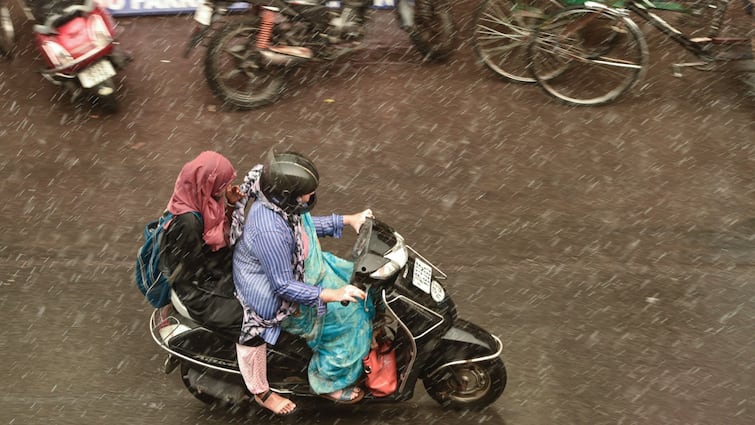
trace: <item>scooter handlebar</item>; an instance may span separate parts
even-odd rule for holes
[[[373,217],[366,217],[365,221],[360,228],[357,239],[352,250],[352,254],[355,268],[359,264],[360,260],[368,253],[369,243],[372,233],[373,221]],[[352,272],[352,277],[350,280],[350,284],[364,291],[365,290],[364,286],[354,278],[356,272]],[[350,302],[345,300],[340,302],[343,306],[347,306]]]

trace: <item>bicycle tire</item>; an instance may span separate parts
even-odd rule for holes
[[[473,21],[473,40],[475,51],[484,65],[500,77],[518,83],[536,83],[527,68],[529,57],[527,50],[529,43],[529,36],[537,25],[545,20],[548,15],[562,7],[559,2],[552,0],[484,0],[475,11]]]
[[[644,76],[649,58],[648,47],[642,32],[635,22],[623,14],[612,9],[601,9],[578,6],[564,9],[548,18],[534,33],[529,48],[531,75],[546,93],[566,104],[581,106],[592,106],[603,105],[614,101],[629,90]]]

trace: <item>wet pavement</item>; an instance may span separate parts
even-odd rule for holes
[[[753,100],[739,74],[689,71],[680,79],[671,76],[670,63],[686,59],[682,50],[649,34],[652,67],[638,88],[615,104],[599,108],[571,108],[555,103],[536,87],[507,84],[479,65],[469,45],[469,20],[474,2],[456,6],[464,43],[447,64],[425,64],[385,13],[376,17],[368,50],[334,64],[301,70],[279,102],[263,109],[241,112],[223,111],[203,80],[200,49],[187,60],[180,57],[191,26],[189,17],[120,18],[122,42],[137,58],[121,76],[119,91],[122,111],[107,117],[71,104],[65,95],[33,72],[42,62],[31,49],[24,49],[13,62],[0,64],[0,190],[2,194],[0,234],[0,424],[217,424],[236,423],[367,424],[392,423],[541,425],[546,424],[750,424],[755,422],[755,339],[751,330],[755,313],[755,137]],[[409,243],[449,275],[446,286],[463,316],[502,338],[510,383],[501,398],[482,413],[443,411],[419,386],[411,402],[340,409],[306,405],[298,417],[280,420],[253,411],[247,416],[211,411],[185,391],[177,374],[161,374],[163,356],[146,330],[149,308],[133,284],[133,265],[143,226],[164,208],[181,165],[205,149],[217,150],[230,157],[242,175],[271,147],[300,150],[316,159],[323,181],[316,212],[355,212],[368,206],[405,236]],[[354,236],[326,242],[325,247],[345,256]],[[30,45],[30,27],[20,29],[20,45]]]

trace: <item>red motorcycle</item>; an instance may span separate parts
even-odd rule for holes
[[[115,40],[115,22],[107,10],[92,0],[67,1],[63,0],[53,1],[38,0],[29,3],[32,15],[39,24],[34,26],[35,42],[48,67],[41,71],[43,76],[54,84],[62,86],[71,93],[73,100],[85,98],[100,106],[107,112],[117,111],[117,102],[115,98],[116,85],[112,79],[131,59],[129,55],[123,53]]]

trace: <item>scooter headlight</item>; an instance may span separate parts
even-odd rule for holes
[[[42,46],[44,52],[47,57],[51,63],[55,68],[63,67],[73,62],[74,62],[74,58],[64,47],[57,43],[53,41],[45,41]]]
[[[112,42],[112,33],[102,17],[102,16],[94,14],[88,18],[88,28],[90,37],[98,47],[104,47]]]
[[[408,252],[403,237],[397,233],[393,233],[396,239],[396,244],[383,257],[389,260],[389,262],[369,275],[372,279],[383,280],[388,279],[404,267],[408,260]]]

